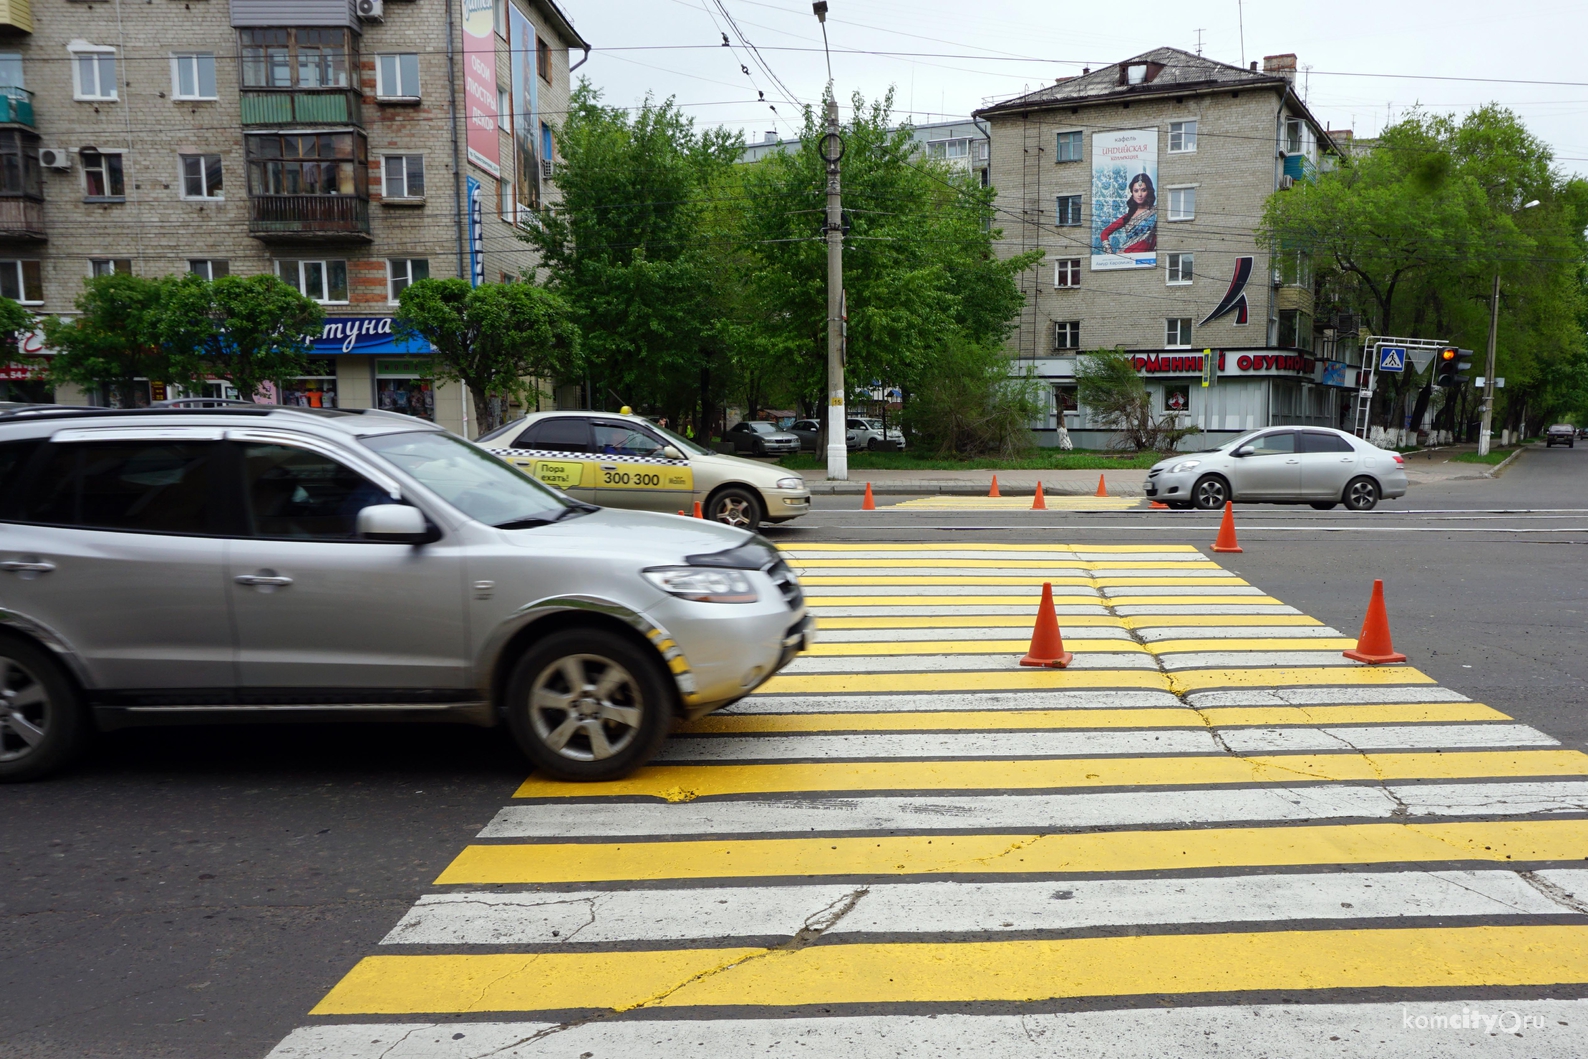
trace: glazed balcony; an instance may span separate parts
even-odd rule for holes
[[[32,92],[22,88],[7,86],[0,86],[0,125],[11,125],[24,126],[31,129],[35,127],[35,123]]]

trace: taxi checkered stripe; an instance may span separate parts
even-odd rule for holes
[[[682,461],[668,459],[664,457],[629,455],[607,454],[585,452],[581,453],[515,448],[504,448],[488,447],[487,451],[500,456],[540,459],[563,462],[588,462],[641,464],[677,467]]]

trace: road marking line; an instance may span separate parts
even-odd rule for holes
[[[1063,555],[1111,557],[1124,554],[1159,553],[1166,555],[1184,555],[1198,559],[1205,559],[1194,545],[1157,544],[1141,545],[1065,544],[981,543],[957,543],[950,546],[928,543],[891,543],[881,546],[875,543],[825,542],[802,542],[779,550],[786,554],[803,555],[819,552],[889,556],[901,554],[929,552],[956,553],[995,552],[1047,552]]]
[[[999,653],[968,653],[810,657],[801,655],[779,672],[779,679],[796,680],[814,674],[851,675],[893,673],[922,676],[941,671],[998,671],[1015,669],[1029,647],[1028,642],[1020,645],[1018,651]],[[1065,646],[1076,655],[1065,672],[1146,670],[1157,672],[1158,664],[1140,645],[1130,641],[1098,640],[1078,640]],[[1342,658],[1343,663],[1359,665]]]
[[[975,638],[964,640],[920,640],[904,639],[894,642],[873,640],[842,642],[821,640],[801,654],[801,658],[844,657],[870,657],[981,654],[1025,654],[1029,644],[1029,637],[1016,640]],[[1117,635],[1100,635],[1104,630],[1088,629],[1082,635],[1066,629],[1064,637],[1067,649],[1074,651],[1112,651],[1126,653],[1147,653],[1147,648],[1129,638],[1128,632],[1117,629]]]
[[[784,548],[782,555],[800,569],[924,569],[942,572],[958,568],[973,571],[1039,572],[1053,568],[1076,569],[1083,571],[1161,569],[1223,571],[1217,563],[1199,556],[1177,556],[1160,560],[1081,560],[1069,555],[1050,561],[1027,557],[981,558],[954,556],[903,558],[824,558],[801,556]]]
[[[1215,707],[1236,706],[1291,706],[1365,704],[1404,702],[1468,702],[1468,697],[1446,688],[1435,687],[1369,687],[1277,688],[1262,690],[1200,691],[1188,695],[1187,700],[1193,708],[1201,710]]]
[[[1275,602],[1267,604],[1227,604],[1223,605],[1193,604],[1158,604],[1141,605],[1138,600],[1136,604],[1116,602],[1110,609],[1112,613],[1127,619],[1139,616],[1205,616],[1228,615],[1246,618],[1263,615],[1287,615],[1305,617],[1297,608]]]
[[[1190,608],[1130,608],[1133,614],[1119,618],[1126,628],[1139,631],[1146,630],[1191,627],[1278,627],[1291,628],[1301,626],[1326,629],[1321,621],[1286,607],[1252,608],[1252,613],[1240,608],[1208,608],[1209,613],[1193,613]],[[1283,635],[1303,635],[1303,632],[1287,632]],[[1115,607],[1122,614],[1126,608]],[[1219,635],[1209,631],[1208,635]]]
[[[1166,639],[1149,642],[1145,648],[1157,655],[1176,653],[1286,651],[1316,651],[1323,650],[1340,651],[1356,648],[1358,639],[1341,637],[1336,633],[1332,637],[1320,635],[1315,637],[1295,638],[1284,636],[1249,638]]]
[[[1032,501],[1030,497],[945,496],[941,495],[897,502],[890,507],[923,511],[989,511],[1030,510]],[[1125,498],[1057,495],[1044,498],[1048,509],[1058,511],[1125,511],[1139,507],[1143,501],[1139,498]]]
[[[1220,623],[1204,626],[1197,624],[1190,630],[1185,624],[1173,624],[1161,627],[1154,623],[1143,623],[1143,619],[1129,619],[1132,623],[1130,627],[1138,639],[1147,642],[1150,649],[1166,641],[1185,639],[1193,630],[1196,637],[1209,642],[1209,647],[1226,647],[1231,640],[1247,639],[1265,644],[1276,638],[1304,638],[1314,644],[1321,639],[1342,638],[1342,634],[1336,629],[1320,624],[1301,626],[1284,626],[1262,625],[1224,620]]]
[[[1028,633],[1032,620],[1028,618],[1023,627],[997,626],[951,629],[841,629],[819,628],[818,641],[804,653],[811,655],[905,653],[922,649],[921,645],[933,645],[932,650],[943,652],[987,650],[1008,651],[1010,644],[1018,644],[1022,655],[1029,643]],[[1136,643],[1131,633],[1116,621],[1083,622],[1065,621],[1063,625],[1066,642],[1071,638]],[[994,643],[1003,645],[996,648],[985,646]],[[954,639],[942,639],[951,634]],[[1012,634],[1019,639],[1008,639]]]
[[[777,952],[755,947],[583,953],[378,956],[364,957],[313,1010],[314,1015],[708,1007],[798,1006],[867,1003],[1021,1001],[1065,997],[1401,987],[1547,986],[1588,981],[1588,926],[1506,925],[1488,926],[1167,935],[949,943],[866,943],[817,945]]]
[[[864,607],[873,608],[902,607],[958,607],[982,605],[1017,607],[1033,614],[1040,601],[1040,590],[1034,594],[1023,589],[995,594],[971,589],[964,594],[946,593],[923,595],[858,594],[854,593],[825,595],[819,592],[806,593],[806,607],[822,617],[828,609],[836,607]],[[1106,613],[1103,600],[1095,594],[1055,594],[1052,601],[1059,605],[1077,605],[1085,607],[1087,613]]]
[[[1068,669],[1017,668],[1017,659],[1010,659],[1011,671],[973,671],[905,672],[858,674],[853,673],[789,675],[781,673],[763,685],[761,690],[768,694],[873,692],[922,692],[989,691],[1030,689],[1103,688],[1171,690],[1170,679],[1155,669],[1125,670],[1113,669],[1087,670],[1082,656]],[[1314,677],[1306,683],[1326,683]]]
[[[1364,663],[1344,657],[1343,650],[1356,647],[1356,640],[1342,641],[1343,646],[1329,650],[1295,651],[1262,650],[1242,651],[1216,651],[1192,653],[1154,653],[1166,671],[1202,670],[1235,668],[1240,669],[1268,666],[1285,667],[1364,667]]]
[[[1166,586],[1117,585],[1100,587],[1100,593],[1112,600],[1128,603],[1152,602],[1156,600],[1139,597],[1166,597],[1172,602],[1184,603],[1207,602],[1254,602],[1277,601],[1265,595],[1261,589],[1251,586],[1216,587],[1200,584],[1180,587]]]
[[[1125,587],[1156,586],[1193,586],[1201,588],[1250,585],[1243,578],[1228,576],[1117,576],[1113,577],[1061,576],[1037,572],[1017,575],[985,574],[898,574],[876,575],[846,574],[801,574],[801,584],[808,586],[873,586],[896,587],[937,586],[1019,586],[1027,588],[1046,582],[1056,586]]]
[[[899,713],[951,710],[973,703],[978,711],[991,713],[1042,708],[1092,709],[1105,708],[1186,708],[1180,700],[1166,691],[1092,689],[1088,690],[1034,690],[982,693],[973,697],[961,694],[778,695],[754,693],[710,717],[772,713]]]
[[[1434,753],[1320,754],[990,761],[915,762],[901,761],[644,767],[625,779],[596,783],[568,783],[531,775],[515,790],[514,798],[579,798],[649,796],[677,802],[707,796],[812,792],[1062,789],[1067,788],[1277,784],[1425,779],[1540,778],[1588,775],[1588,755],[1572,749],[1438,752]]]
[[[1302,668],[1194,670],[1170,674],[1171,689],[1181,693],[1215,687],[1250,685],[1268,687],[1291,685],[1354,685],[1433,684],[1433,679],[1410,667],[1374,667],[1357,665],[1349,668],[1310,667]]]

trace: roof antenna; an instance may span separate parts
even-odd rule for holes
[[[1200,58],[1203,54],[1202,36],[1204,29],[1202,28],[1196,28],[1197,38],[1197,44],[1196,53]]]
[[[1246,66],[1244,47],[1244,29],[1243,0],[1238,0],[1238,14],[1240,38],[1241,63],[1242,67]]]

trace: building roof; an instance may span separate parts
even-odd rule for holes
[[[553,0],[533,0],[550,23],[554,31],[558,33],[570,47],[580,49],[588,53],[591,47],[577,31],[569,20]]]
[[[976,111],[977,118],[1009,111],[1054,106],[1062,106],[1144,96],[1182,93],[1213,88],[1250,86],[1289,89],[1292,83],[1282,74],[1260,72],[1224,63],[1170,47],[1160,47],[1123,61],[1061,80],[1056,83]],[[1160,67],[1146,83],[1121,84],[1121,72],[1124,67],[1144,64]]]

